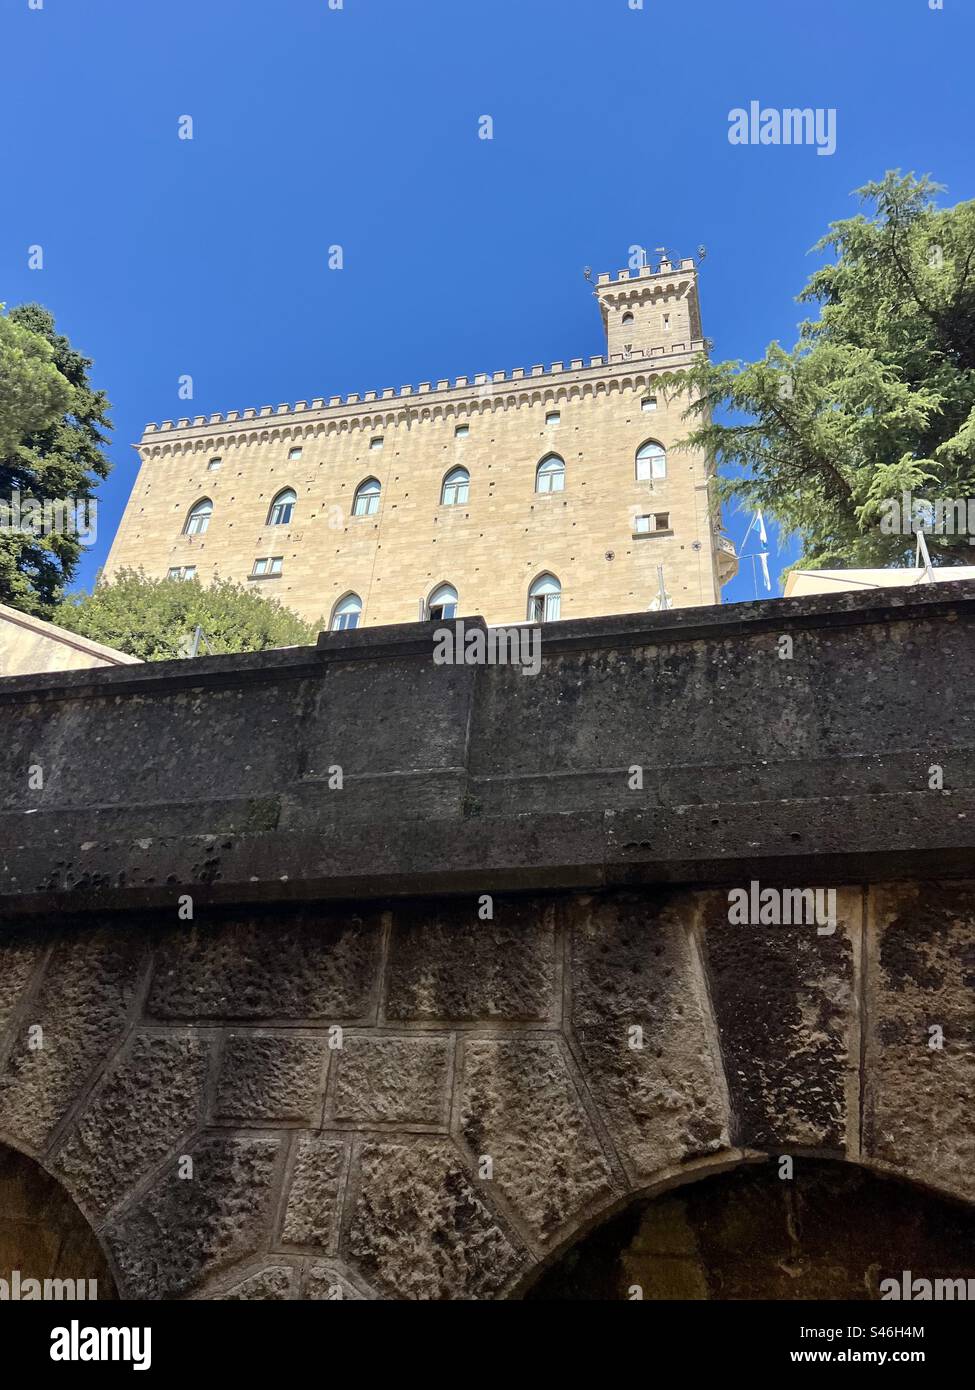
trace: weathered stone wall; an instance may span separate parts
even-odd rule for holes
[[[330,635],[315,649],[1,682],[0,949],[0,1141],[35,1158],[62,1183],[101,1237],[123,1296],[493,1298],[516,1295],[569,1243],[631,1200],[769,1154],[844,1159],[972,1201],[973,946],[973,598],[942,585],[936,592],[806,600],[557,626],[544,640],[542,670],[433,665],[426,627]],[[836,888],[837,929],[731,925],[727,892],[756,878],[766,885]],[[777,655],[783,632],[795,643],[790,662]],[[342,789],[328,786],[333,764],[344,766]]]
[[[969,585],[810,598],[555,624],[541,630],[541,672],[527,677],[518,666],[434,665],[433,623],[326,634],[311,648],[0,681],[0,847],[0,899],[49,908],[169,906],[184,883],[209,902],[469,891],[778,878],[791,884],[975,873],[975,719],[969,695],[975,685],[974,598]],[[932,764],[943,769],[943,788],[930,787]],[[343,769],[342,790],[329,785],[334,766]],[[782,637],[794,646],[791,659],[780,659]],[[632,766],[643,768],[642,786],[633,786]]]
[[[145,1298],[185,1296],[495,1298],[519,1289],[540,1263],[626,1199],[765,1152],[839,1156],[974,1199],[967,1105],[973,1078],[970,955],[975,907],[971,883],[840,890],[838,931],[827,938],[810,927],[759,929],[729,925],[723,892],[659,889],[494,898],[494,920],[480,920],[475,899],[419,900],[406,905],[201,912],[192,924],[154,917],[8,930],[0,943],[0,980],[5,981],[0,1138],[39,1157],[79,1203],[111,1254],[123,1294]],[[944,1049],[929,1050],[930,1025],[944,1028]]]

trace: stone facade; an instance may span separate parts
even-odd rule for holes
[[[460,614],[484,614],[494,625],[526,620],[529,588],[540,575],[553,574],[561,585],[561,618],[646,610],[659,592],[658,565],[672,606],[712,605],[735,568],[733,546],[718,534],[718,505],[709,499],[709,469],[701,453],[671,448],[689,429],[681,417],[687,397],[668,397],[653,386],[660,371],[680,371],[703,349],[694,262],[679,265],[598,278],[596,291],[608,338],[608,356],[383,391],[205,417],[147,426],[139,445],[140,471],[105,568],[108,575],[123,567],[141,568],[153,578],[190,568],[202,583],[219,576],[250,584],[312,621],[330,622],[336,603],[353,592],[361,599],[363,625],[411,622],[442,584],[457,590]],[[648,441],[667,450],[666,477],[637,480],[636,453]],[[536,491],[536,467],[551,453],[565,461],[564,490]],[[466,502],[443,504],[443,480],[455,468],[467,469],[470,481]],[[370,477],[382,484],[376,513],[354,515],[355,491]],[[205,534],[183,534],[189,513],[204,498],[214,507]],[[288,523],[268,525],[273,502],[287,488],[297,497]],[[281,558],[280,573],[253,578],[256,560]],[[640,531],[639,516],[658,518],[653,532]]]
[[[120,1296],[153,1299],[489,1299],[520,1296],[578,1240],[635,1201],[786,1154],[798,1165],[835,1161],[922,1186],[968,1207],[975,1199],[969,1105],[975,1067],[972,949],[975,931],[972,597],[964,586],[942,586],[566,623],[547,627],[541,672],[433,665],[429,626],[327,634],[318,648],[0,681],[6,740],[0,751],[0,1143],[33,1159],[68,1192],[98,1237]],[[757,880],[781,888],[826,884],[836,893],[835,930],[731,923],[728,890]],[[690,1288],[701,1268],[689,1255],[680,1278]],[[329,787],[328,767],[342,763],[344,786]]]
[[[2,1037],[0,1138],[39,1159],[74,1198],[104,1245],[121,1295],[138,1298],[208,1297],[497,1298],[519,1292],[546,1262],[628,1199],[768,1155],[839,1157],[973,1202],[970,1119],[963,1110],[973,1082],[971,983],[966,962],[975,929],[972,882],[840,889],[840,929],[826,945],[806,928],[782,929],[776,942],[728,925],[726,893],[675,890],[494,898],[494,920],[480,921],[474,899],[417,902],[404,909],[277,909],[245,922],[228,910],[202,912],[193,924],[128,916],[92,932],[84,921],[30,930],[33,969],[22,969],[22,937],[0,936],[0,977],[17,976]],[[255,932],[302,941],[302,953],[283,953],[272,969],[252,944]],[[946,1029],[943,1052],[927,1048],[931,1022]],[[332,980],[325,996],[308,992],[318,976]],[[362,965],[335,971],[336,952]],[[32,1050],[30,1029],[41,1026],[45,1045]]]

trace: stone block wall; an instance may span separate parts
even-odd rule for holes
[[[656,888],[495,896],[490,906],[469,896],[380,904],[196,910],[192,922],[157,913],[22,927],[7,922],[0,939],[0,1141],[36,1156],[76,1200],[109,1254],[121,1295],[139,1298],[346,1298],[489,1299],[517,1295],[557,1253],[636,1194],[656,1192],[768,1154],[844,1158],[969,1201],[975,1198],[966,1103],[975,1079],[971,963],[975,902],[971,882],[842,887],[832,936],[810,928],[730,926],[726,891]],[[943,1029],[943,1048],[929,1047],[932,1025]]]

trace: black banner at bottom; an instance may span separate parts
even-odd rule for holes
[[[597,1351],[604,1375],[622,1353],[656,1360],[665,1349],[698,1375],[702,1370],[781,1371],[794,1366],[878,1366],[949,1370],[961,1363],[971,1339],[972,1321],[967,1302],[630,1302],[573,1304],[570,1323],[564,1305],[536,1302],[498,1307],[488,1304],[346,1303],[323,1310],[321,1302],[0,1303],[0,1333],[8,1366],[16,1365],[19,1377],[49,1368],[67,1379],[84,1372],[166,1376],[275,1373],[307,1364],[331,1375],[328,1365],[362,1358],[362,1369],[422,1370],[421,1347],[427,1346],[429,1374],[449,1372],[452,1334],[462,1337],[464,1376],[495,1381],[525,1374],[512,1363],[512,1337],[544,1354],[547,1375],[563,1366],[578,1377]]]

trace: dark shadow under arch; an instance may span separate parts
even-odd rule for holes
[[[41,1297],[45,1280],[59,1282],[48,1286],[46,1297],[62,1297],[77,1293],[86,1299],[93,1296],[101,1300],[114,1300],[118,1294],[102,1248],[86,1219],[66,1190],[33,1159],[0,1143],[0,1280],[6,1281],[8,1298],[17,1286],[20,1298]],[[67,1281],[84,1281],[84,1289],[66,1285]],[[37,1280],[40,1286],[36,1293],[27,1280]]]
[[[777,1161],[739,1166],[649,1198],[641,1197],[582,1237],[546,1267],[522,1297],[543,1300],[616,1300],[632,1298],[637,1287],[645,1300],[833,1299],[878,1300],[881,1280],[911,1271],[913,1277],[970,1280],[975,1291],[975,1209],[904,1181],[840,1161],[795,1157],[793,1179],[781,1180]]]

